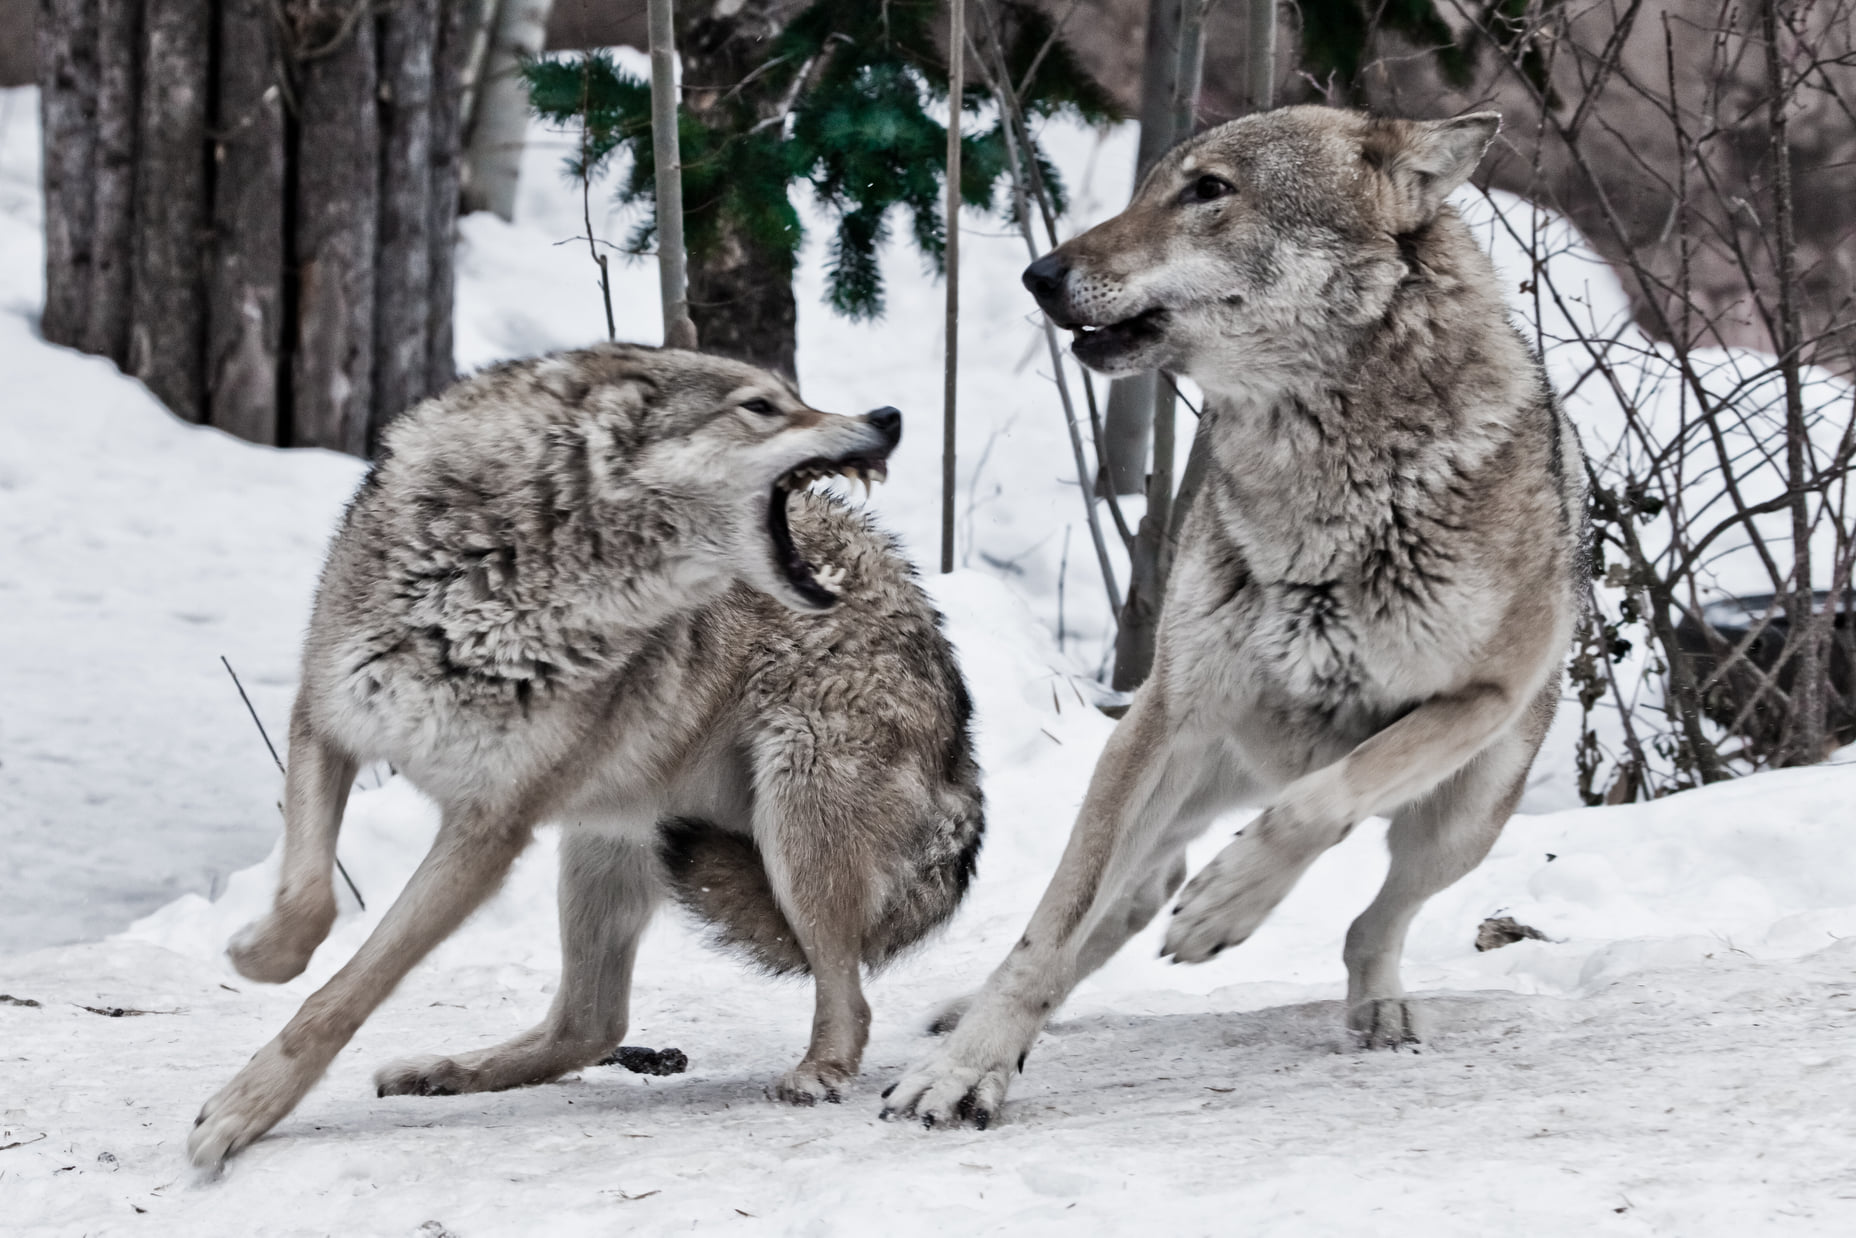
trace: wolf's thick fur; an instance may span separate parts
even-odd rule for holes
[[[363,948],[203,1110],[188,1145],[196,1164],[219,1164],[285,1116],[393,985],[493,890],[539,823],[562,824],[560,884],[563,974],[551,1011],[538,1027],[488,1051],[394,1063],[376,1077],[382,1094],[485,1091],[547,1080],[597,1061],[624,1035],[635,947],[666,886],[768,968],[812,973],[818,1004],[808,1053],[774,1088],[792,1102],[830,1099],[858,1068],[869,1025],[859,966],[885,960],[951,914],[972,875],[983,822],[967,729],[968,697],[935,614],[894,545],[838,502],[797,489],[817,472],[878,470],[901,431],[894,409],[851,418],[812,410],[779,378],[738,363],[677,351],[607,346],[489,369],[410,413],[389,431],[383,456],[349,510],[320,580],[291,728],[283,869],[273,911],[235,937],[229,952],[243,975],[278,982],[299,974],[336,917],[331,870],[343,805],[358,764],[386,758],[439,803],[442,823],[429,855]]]
[[[1512,810],[1554,709],[1583,560],[1583,473],[1577,445],[1524,338],[1510,325],[1490,263],[1444,198],[1467,178],[1500,124],[1492,114],[1419,124],[1308,106],[1229,122],[1174,149],[1145,177],[1127,211],[1034,262],[1024,280],[1056,323],[1076,330],[1076,356],[1105,373],[1161,368],[1191,376],[1207,394],[1194,452],[1204,453],[1204,485],[1182,528],[1151,674],[1104,750],[1061,864],[1021,939],[970,1004],[951,1035],[891,1091],[885,1115],[989,1123],[1049,1013],[1169,899],[1183,877],[1182,850],[1220,811],[1248,802],[1268,807],[1184,889],[1164,943],[1175,961],[1202,961],[1246,940],[1315,858],[1371,813],[1391,816],[1391,866],[1382,890],[1347,933],[1348,1023],[1366,1045],[1391,1046],[1416,1040],[1416,1020],[1398,979],[1406,928],[1426,899],[1479,864]]]

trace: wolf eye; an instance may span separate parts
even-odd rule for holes
[[[779,411],[771,402],[763,398],[757,397],[743,402],[739,407],[745,410],[759,415],[768,416],[778,415]]]
[[[1227,196],[1235,192],[1235,186],[1223,178],[1209,174],[1199,176],[1187,190],[1184,196],[1186,200],[1204,202]]]

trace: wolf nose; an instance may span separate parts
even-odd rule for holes
[[[900,440],[902,433],[902,414],[897,408],[886,406],[871,411],[865,415],[865,420],[885,437],[889,447],[893,448]]]
[[[1057,296],[1061,289],[1068,269],[1065,263],[1053,252],[1036,260],[1025,269],[1021,278],[1023,284],[1041,304]]]

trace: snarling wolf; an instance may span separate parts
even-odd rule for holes
[[[1417,1020],[1398,977],[1405,933],[1423,902],[1479,864],[1512,811],[1554,710],[1583,567],[1583,469],[1577,444],[1525,339],[1510,325],[1490,262],[1445,198],[1465,181],[1500,127],[1495,114],[1414,123],[1300,106],[1233,121],[1177,146],[1144,178],[1127,210],[1031,264],[1023,280],[1087,366],[1112,375],[1155,368],[1191,376],[1207,397],[1194,448],[1206,467],[1183,527],[1163,607],[1154,668],[1100,757],[1062,861],[1022,937],[969,1004],[950,1036],[889,1092],[885,1116],[989,1124],[1050,1012],[1171,898],[1184,879],[1183,849],[1219,812],[1249,802],[1265,810],[1184,888],[1165,936],[1165,955],[1199,962],[1246,941],[1313,860],[1371,814],[1390,816],[1390,870],[1381,891],[1346,934],[1347,1023],[1367,1046],[1397,1046],[1417,1039]]]
[[[336,918],[331,869],[346,796],[360,762],[387,759],[438,803],[442,821],[430,852],[361,950],[201,1112],[188,1144],[196,1164],[218,1165],[287,1115],[367,1016],[497,885],[539,823],[560,823],[561,982],[548,1016],[534,1029],[486,1051],[393,1063],[376,1076],[380,1094],[477,1092],[545,1081],[599,1061],[625,1034],[635,948],[665,888],[714,924],[719,938],[776,971],[812,973],[817,1007],[807,1054],[772,1090],[796,1104],[833,1099],[858,1068],[870,1021],[859,968],[882,963],[950,915],[972,876],[983,826],[966,691],[932,608],[894,545],[843,504],[805,488],[821,475],[882,479],[902,424],[894,408],[848,417],[809,408],[783,380],[746,365],[681,351],[605,346],[489,369],[412,411],[389,429],[381,458],[348,511],[320,579],[291,720],[283,870],[272,911],[236,935],[228,953],[244,976],[277,983],[298,975]]]

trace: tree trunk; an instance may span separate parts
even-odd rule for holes
[[[796,303],[792,289],[793,265],[784,255],[766,250],[726,228],[713,251],[690,257],[688,285],[689,311],[703,350],[735,358],[790,377],[796,375]]]
[[[1150,0],[1143,63],[1136,184],[1173,142],[1173,117],[1178,68],[1178,44],[1181,0]],[[1117,495],[1141,494],[1146,488],[1148,454],[1159,387],[1157,374],[1145,373],[1112,380],[1105,413],[1101,449],[1109,484]],[[1131,580],[1130,599],[1135,596],[1136,585]]]
[[[432,210],[432,109],[435,49],[438,35],[438,0],[404,0],[381,18],[381,122],[380,201],[375,328],[375,430],[429,393],[429,362],[427,305],[432,256],[426,241]]]
[[[429,160],[430,187],[426,239],[429,281],[426,303],[426,394],[434,394],[455,380],[453,309],[455,276],[453,259],[459,210],[462,159],[463,97],[466,68],[476,28],[476,5],[468,0],[440,0],[440,17],[436,37]]]
[[[655,187],[657,251],[664,347],[694,350],[698,345],[695,327],[689,313],[687,248],[685,242],[679,121],[681,112],[675,40],[673,0],[650,0],[648,12],[650,68],[651,128]],[[615,331],[607,281],[607,256],[595,253],[605,294],[608,335]],[[588,244],[592,245],[590,222]]]
[[[127,364],[131,308],[136,136],[140,94],[139,55],[143,37],[142,0],[98,0],[97,88],[91,269],[82,349],[108,357],[120,367]]]
[[[519,181],[520,161],[530,113],[528,97],[519,70],[521,60],[541,54],[545,44],[547,22],[554,0],[500,0],[470,128],[463,191],[464,210],[489,210],[506,221],[513,218]]]
[[[688,257],[688,306],[702,348],[790,376],[796,374],[796,303],[792,291],[793,263],[785,254],[760,246],[726,225],[715,230],[716,244]],[[685,108],[694,118],[712,126],[721,125],[728,110],[743,105],[757,114],[777,111],[779,99],[750,74],[766,55],[766,47],[784,19],[780,0],[749,0],[739,5],[688,6],[678,18],[677,42],[683,69]],[[699,203],[687,210],[692,217],[706,208]]]
[[[86,330],[86,296],[92,268],[93,172],[97,74],[96,0],[40,0],[37,31],[38,80],[41,86],[46,295],[41,324],[43,337],[54,344],[81,346]]]
[[[227,0],[218,8],[220,69],[214,127],[213,261],[208,277],[209,317],[207,387],[212,423],[254,443],[278,443],[285,432],[279,371],[283,329],[286,213],[286,140],[280,51],[269,0]]]
[[[343,33],[338,25],[346,9],[326,0],[298,30],[299,47],[307,48],[298,85],[299,120],[295,208],[297,334],[292,362],[293,441],[365,456],[369,448],[372,419],[376,241],[379,212],[379,140],[374,25],[360,20]]]
[[[139,158],[136,178],[129,370],[175,413],[191,421],[205,420],[204,365],[206,304],[203,274],[207,219],[207,160],[206,127],[211,11],[205,0],[147,0],[144,19],[146,34],[137,143]]]
[[[1130,584],[1118,631],[1113,685],[1117,690],[1130,691],[1144,681],[1151,669],[1174,544],[1172,504],[1174,498],[1176,397],[1172,383],[1155,376],[1152,412],[1153,465],[1146,482],[1147,502],[1131,552]],[[1145,108],[1150,101],[1158,109],[1160,99],[1144,99],[1142,146],[1154,161],[1173,143],[1190,137],[1195,127],[1195,112],[1202,77],[1205,0],[1178,0],[1174,6],[1173,57],[1163,119],[1151,127],[1156,131],[1150,143]],[[1165,69],[1150,59],[1149,66]],[[1170,0],[1156,0],[1157,8]]]

